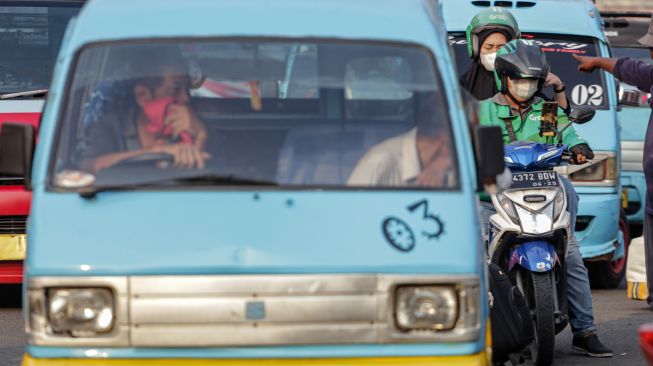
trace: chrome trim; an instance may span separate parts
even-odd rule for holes
[[[643,161],[644,141],[621,141],[621,155],[622,159],[621,166],[622,170],[627,171],[643,172]]]
[[[115,277],[113,283],[105,277],[51,278],[30,279],[29,288],[103,286],[109,286],[120,294],[120,312],[115,321],[121,326],[109,337],[93,339],[56,337],[31,333],[30,343],[40,345],[161,347],[202,347],[331,344],[358,344],[448,342],[474,341],[478,338],[481,327],[480,281],[478,276],[466,275],[388,275],[366,274],[326,275],[261,275],[153,276]],[[458,296],[458,318],[455,330],[434,332],[405,332],[396,328],[394,318],[394,292],[399,285],[449,285],[456,288]],[[263,303],[264,314],[263,318],[247,319],[247,303]],[[470,314],[469,304],[473,305],[477,312]]]
[[[36,332],[31,330],[30,321],[30,302],[26,300],[24,304],[24,316],[26,333],[30,344],[39,345],[82,346],[126,346],[130,345],[129,330],[128,281],[126,277],[37,277],[28,279],[26,292],[35,291],[44,291],[49,288],[67,287],[71,288],[90,287],[99,287],[110,288],[114,294],[115,313],[114,328],[109,334],[95,337],[72,337],[56,335],[46,332]]]

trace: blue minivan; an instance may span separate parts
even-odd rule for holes
[[[17,156],[13,161],[0,160],[0,171],[23,175],[34,193],[24,286],[27,344],[24,365],[57,365],[73,363],[92,365],[277,365],[449,364],[460,365],[490,365],[486,259],[477,214],[476,193],[504,169],[500,129],[474,126],[473,109],[462,101],[440,10],[435,2],[424,0],[249,0],[194,0],[166,2],[155,0],[91,0],[70,24],[60,51],[33,161],[33,131],[26,126],[4,125],[0,139],[0,156]]]
[[[644,138],[648,122],[650,111],[647,101],[650,96],[634,87],[624,83],[620,83],[619,94],[620,109],[618,113],[619,125],[621,129],[622,172],[621,177],[624,196],[624,208],[629,223],[633,228],[632,237],[640,235],[645,213],[646,185],[643,169],[643,156]],[[630,57],[652,62],[649,49],[636,41],[647,33],[650,22],[651,13],[633,13],[601,12],[605,25],[605,34],[610,43],[610,47],[613,57]]]
[[[517,19],[523,38],[533,40],[540,44],[550,63],[552,71],[560,77],[566,85],[567,94],[571,104],[593,107],[597,111],[592,123],[575,127],[578,132],[589,141],[596,154],[593,164],[582,166],[581,170],[570,171],[569,176],[580,196],[580,202],[575,234],[580,243],[580,249],[590,273],[590,279],[594,287],[617,287],[625,273],[624,234],[627,224],[621,209],[619,130],[616,122],[617,98],[613,77],[607,73],[596,71],[587,75],[577,72],[577,63],[570,55],[575,54],[590,56],[609,56],[608,45],[602,31],[601,19],[594,4],[586,0],[569,0],[564,3],[554,0],[522,1],[497,1],[443,0],[443,9],[451,45],[455,54],[457,67],[460,74],[465,72],[470,62],[467,52],[465,29],[474,15],[490,6],[501,6],[507,8]],[[546,94],[552,95],[552,90],[545,90]]]

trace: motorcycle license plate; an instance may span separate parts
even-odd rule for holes
[[[557,173],[553,171],[544,171],[540,172],[533,172],[513,173],[513,180],[511,188],[535,188],[558,187],[559,183]]]

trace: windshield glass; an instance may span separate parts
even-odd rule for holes
[[[203,177],[202,183],[242,184],[265,183],[272,185],[393,187],[424,186],[446,189],[457,187],[457,173],[447,105],[431,53],[423,48],[376,43],[296,41],[256,41],[246,40],[117,44],[88,47],[79,55],[70,90],[54,164],[53,184],[66,189],[167,182],[182,185]]]
[[[4,97],[17,97],[9,94],[41,90],[39,94],[23,96],[21,98],[35,98],[42,99],[46,95],[41,91],[47,88],[50,80],[56,56],[67,25],[71,17],[78,13],[81,6],[81,2],[74,3],[70,2],[61,3],[53,1],[41,2],[0,1],[0,94]],[[0,186],[23,184],[23,178],[10,176],[0,176]]]
[[[552,71],[564,82],[568,98],[572,105],[583,105],[601,109],[607,108],[608,103],[604,78],[600,71],[594,71],[590,73],[581,73],[577,71],[578,63],[570,55],[575,54],[583,56],[598,56],[598,50],[597,41],[591,37],[538,34],[522,34],[522,38],[532,40],[539,44],[546,55]],[[449,39],[455,53],[457,69],[460,75],[464,74],[470,64],[471,60],[467,53],[467,44],[464,33],[451,33]],[[544,89],[544,94],[551,98],[553,97],[552,86]]]
[[[5,6],[3,1],[0,7],[0,69],[0,94],[46,89],[49,84],[55,60],[67,25],[70,19],[78,13],[81,3],[34,2],[28,6]],[[9,2],[9,4],[21,4],[21,2]]]

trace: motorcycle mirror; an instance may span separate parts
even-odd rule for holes
[[[569,113],[569,118],[572,123],[583,124],[588,122],[593,119],[596,112],[594,109],[586,107],[576,107]]]
[[[497,182],[497,176],[503,173],[505,168],[504,155],[504,146],[501,128],[497,126],[476,126],[474,130],[474,143],[477,166],[477,176],[479,179],[479,191],[486,190],[489,186],[492,190],[497,188],[493,187]]]

